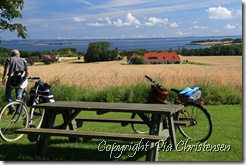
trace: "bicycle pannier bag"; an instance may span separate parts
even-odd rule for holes
[[[42,80],[39,80],[39,81],[35,83],[35,86],[31,88],[30,93],[30,102],[31,104],[35,96],[35,91],[38,86],[38,90],[37,92],[40,97],[40,101],[41,103],[54,102],[53,96],[53,92],[51,88],[51,86],[46,83],[43,83]]]
[[[25,88],[27,85],[27,80],[25,75],[25,71],[16,71],[12,73],[10,77],[10,86],[13,88]]]
[[[167,95],[168,97],[169,91],[162,86],[158,87],[155,85],[151,85],[151,91],[149,93],[148,102],[150,103],[154,103],[163,104],[166,99]]]

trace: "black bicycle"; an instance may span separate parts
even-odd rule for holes
[[[172,89],[170,90],[174,92],[178,95],[174,100],[174,104],[180,104],[185,105],[183,109],[174,114],[175,126],[184,137],[199,142],[203,142],[209,139],[212,133],[212,122],[211,117],[209,113],[204,106],[204,102],[200,99],[201,97],[201,90],[199,87],[191,88],[188,87],[182,90]],[[153,104],[167,104],[166,99],[170,92],[162,86],[162,85],[158,83],[153,79],[146,75],[145,76],[151,83],[151,90],[150,88],[148,99],[146,103]],[[132,128],[136,133],[143,134],[148,133],[146,126],[134,123],[132,123]],[[141,117],[134,112],[131,117],[132,119]]]
[[[22,99],[13,101],[8,103],[1,109],[0,114],[0,137],[4,140],[8,142],[12,142],[17,140],[21,138],[24,134],[16,134],[15,135],[14,130],[21,128],[33,127],[38,128],[40,127],[45,113],[44,109],[38,108],[34,108],[34,105],[44,102],[54,102],[53,98],[53,94],[50,94],[50,90],[48,85],[47,87],[47,83],[43,83],[38,77],[29,77],[28,80],[30,82],[36,81],[35,85],[32,89],[31,87],[30,93],[27,93],[27,89],[25,87],[23,90]],[[26,94],[30,94],[30,98],[29,102],[26,101]]]

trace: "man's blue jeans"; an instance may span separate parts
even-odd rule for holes
[[[7,102],[11,102],[12,100],[12,92],[14,88],[13,89],[10,85],[10,83],[9,78],[6,85],[6,91],[5,95],[6,93]],[[16,99],[21,100],[22,98],[22,88],[16,88],[15,91]],[[12,104],[12,108],[15,108],[13,106]]]

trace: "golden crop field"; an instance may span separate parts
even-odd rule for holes
[[[187,60],[190,62],[194,62],[203,64],[205,65],[187,64],[173,64],[165,65],[161,64],[157,65],[127,65],[127,60],[105,62],[85,63],[81,60],[63,60],[64,62],[48,65],[29,66],[29,76],[38,76],[46,82],[51,83],[58,81],[64,84],[71,85],[77,85],[86,88],[102,89],[114,86],[128,85],[137,83],[147,81],[144,76],[146,74],[153,78],[160,83],[171,86],[193,86],[203,84],[214,84],[224,86],[229,86],[233,88],[242,89],[242,56],[214,56],[210,57],[206,56],[207,57],[181,57],[182,60]]]

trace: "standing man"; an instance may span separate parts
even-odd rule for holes
[[[28,67],[27,63],[24,59],[20,58],[20,52],[16,49],[15,49],[11,51],[11,55],[6,61],[3,74],[2,80],[2,84],[5,85],[6,83],[6,89],[5,94],[8,102],[11,102],[12,100],[11,94],[13,89],[10,85],[10,76],[13,72],[18,71],[25,71],[25,75],[27,78],[28,74]],[[22,88],[15,88],[16,98],[21,99],[22,97]],[[13,109],[10,109],[10,113],[14,112],[13,111]],[[6,82],[6,76],[8,76],[7,81],[7,85]]]

